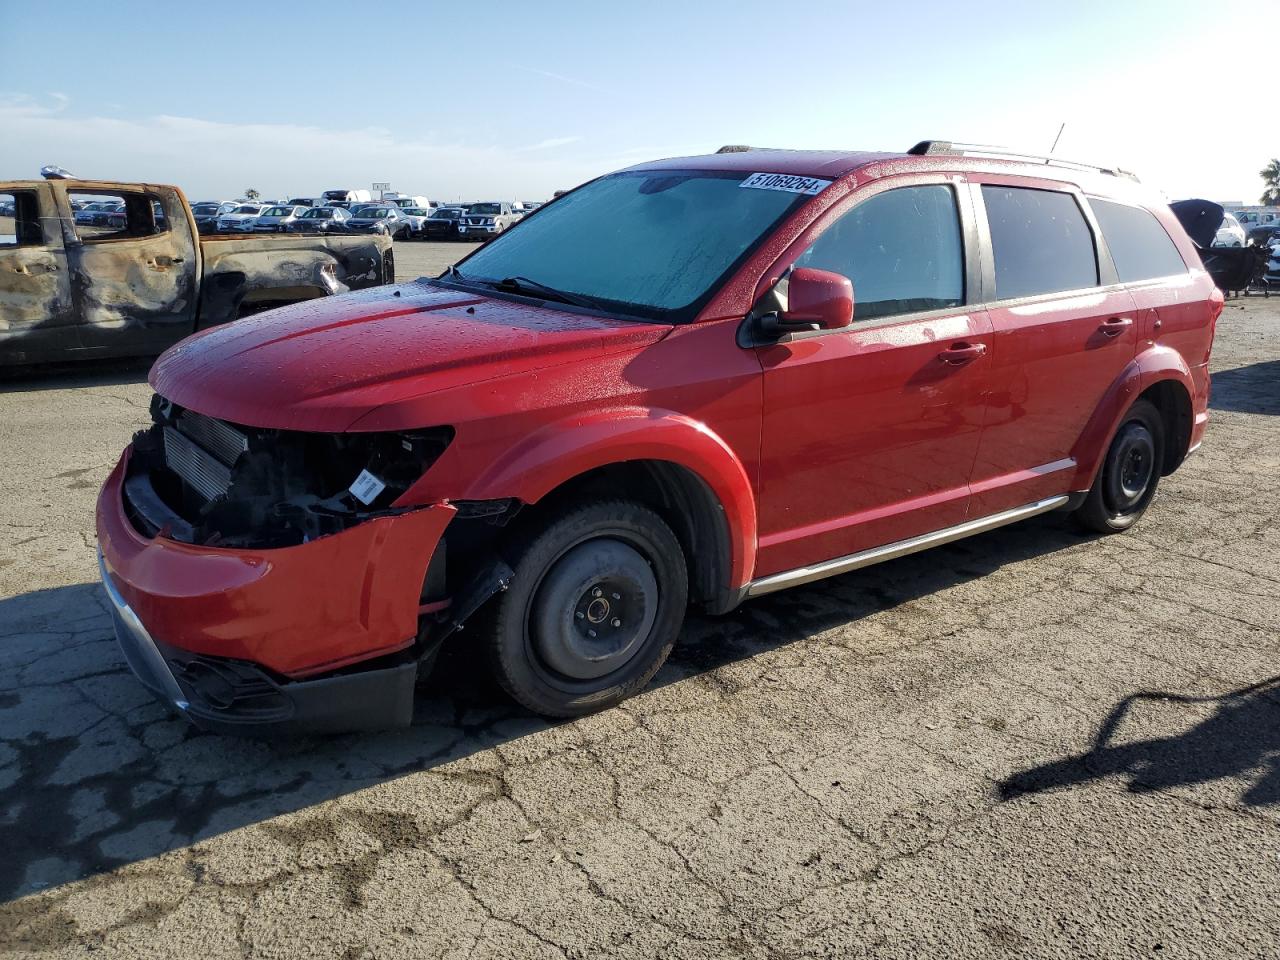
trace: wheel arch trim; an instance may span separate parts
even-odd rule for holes
[[[728,538],[728,591],[737,594],[750,582],[754,571],[757,540],[756,496],[747,469],[725,440],[698,421],[670,410],[637,407],[598,411],[586,417],[567,418],[548,425],[531,434],[494,461],[456,498],[479,500],[513,498],[532,505],[568,482],[599,468],[634,461],[666,462],[685,468],[707,486],[723,512]]]
[[[1181,353],[1169,347],[1158,345],[1151,345],[1137,354],[1110,386],[1077,441],[1073,453],[1078,465],[1072,489],[1085,491],[1092,486],[1107,450],[1128,411],[1134,402],[1159,384],[1169,382],[1177,383],[1191,399],[1195,397],[1195,386],[1190,369]],[[1185,449],[1176,458],[1175,466],[1186,456]]]

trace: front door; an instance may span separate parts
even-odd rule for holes
[[[855,301],[853,325],[841,330],[793,335],[791,340],[757,348],[764,375],[758,576],[766,576],[962,523],[966,516],[969,480],[983,419],[985,386],[992,338],[986,313],[966,307],[977,276],[970,209],[959,178],[918,178],[889,180],[873,194],[859,193],[851,203],[835,207],[816,226],[816,236],[792,264],[834,271],[851,278]]]
[[[15,187],[0,188],[0,365],[73,358],[79,344],[66,260],[57,213],[47,189]]]
[[[972,483],[974,516],[988,515],[1068,492],[1076,470],[1075,446],[1103,398],[1135,356],[1138,330],[1133,299],[1115,279],[1107,259],[1100,274],[1098,251],[1101,247],[1082,197],[1057,185],[1043,189],[991,179],[975,189],[980,229],[988,233],[993,262],[984,279],[994,333],[989,403]]]
[[[55,185],[67,207],[66,216],[75,224],[75,239],[67,253],[80,325],[80,341],[85,352],[101,356],[156,353],[193,331],[197,305],[198,247],[182,197],[174,188],[145,186],[90,185],[77,182],[71,190]],[[115,215],[91,218],[72,209],[71,200],[116,205]]]

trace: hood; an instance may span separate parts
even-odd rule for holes
[[[671,331],[668,325],[594,317],[446,288],[424,280],[299,303],[246,318],[191,336],[163,354],[150,371],[150,384],[164,397],[209,416],[265,428],[342,432],[374,408],[464,385],[647,346]]]
[[[1207,248],[1212,246],[1218,230],[1224,221],[1224,208],[1218,204],[1202,199],[1189,199],[1171,203],[1170,207],[1181,224],[1196,245],[1201,248]]]

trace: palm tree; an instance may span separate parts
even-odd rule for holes
[[[1264,181],[1266,188],[1260,200],[1262,205],[1280,205],[1280,159],[1272,159],[1260,173]]]
[[[244,194],[247,200],[257,200],[260,195],[259,191],[252,187],[246,189]]]

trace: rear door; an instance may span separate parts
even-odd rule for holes
[[[80,340],[84,352],[107,356],[157,352],[193,331],[196,311],[199,252],[186,202],[175,188],[146,185],[94,184],[78,182],[52,185],[70,223],[70,199],[118,200],[124,203],[124,221],[105,225],[75,223],[67,254],[80,328]]]
[[[79,344],[60,222],[51,194],[46,185],[0,185],[0,365],[72,358]]]
[[[976,518],[1067,492],[1076,468],[1076,444],[1102,398],[1135,356],[1138,332],[1133,299],[1117,281],[1102,239],[1082,196],[1066,184],[977,175],[972,194],[989,256],[984,264],[983,283],[994,335],[987,413],[973,475],[971,515]]]
[[[763,369],[763,411],[758,576],[766,576],[958,524],[965,519],[970,475],[979,440],[991,339],[986,313],[968,306],[978,277],[972,214],[961,177],[933,176],[890,179],[832,209],[798,243],[799,254],[790,265],[826,269],[852,279],[855,303],[853,325],[844,329],[792,335],[790,341],[756,347]]]

